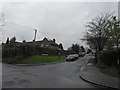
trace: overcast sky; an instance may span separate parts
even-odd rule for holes
[[[86,30],[86,23],[90,21],[101,13],[105,13],[109,12],[111,13],[115,11],[115,15],[119,14],[118,13],[118,3],[116,2],[83,2],[38,2],[18,2],[14,3],[10,2],[11,3],[5,2],[7,3],[2,3],[2,9],[0,9],[0,12],[4,11],[5,24],[3,27],[2,38],[2,42],[5,42],[7,37],[11,38],[11,37],[15,36],[17,40],[17,41],[21,41],[25,40],[28,41],[32,41],[34,36],[34,31],[35,27],[38,31],[37,34],[37,39],[35,40],[41,40],[45,37],[49,38],[50,39],[54,39],[55,37],[57,44],[62,43],[64,48],[65,49],[66,49],[72,45],[73,43],[76,44],[76,43],[80,45],[87,46],[85,43],[80,40],[80,38],[82,38],[85,33],[84,33]]]

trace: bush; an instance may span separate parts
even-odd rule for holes
[[[21,47],[22,53],[23,58],[24,57],[28,57],[33,55],[34,51],[33,50],[34,48],[32,46],[28,45],[22,45]]]
[[[2,62],[10,63],[8,64],[18,63],[22,63],[24,59],[25,58],[21,56],[17,56],[13,58],[4,58],[3,57]]]
[[[17,49],[13,48],[6,48],[2,49],[2,56],[3,58],[14,57],[17,55]]]
[[[112,51],[107,50],[106,51],[102,51],[101,53],[101,57],[100,58],[102,63],[106,64],[105,65],[111,66],[115,65],[113,66],[117,66],[117,54],[116,50],[110,50]],[[119,61],[120,59],[120,49],[118,53],[119,57]]]
[[[2,57],[5,58],[12,58],[17,56],[21,56],[25,58],[33,55],[41,55],[47,53],[45,54],[52,55],[58,55],[59,51],[61,54],[61,55],[65,55],[67,53],[65,51],[61,50],[61,51],[53,49],[47,48],[43,48],[38,45],[33,46],[35,45],[22,44],[18,46],[17,45],[13,45],[7,44],[9,45],[3,45],[2,50]]]

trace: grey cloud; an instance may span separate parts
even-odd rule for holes
[[[71,46],[72,43],[77,43],[81,45],[88,46],[85,44],[86,43],[79,40],[83,35],[84,34],[83,32],[87,29],[85,28],[86,22],[87,22],[94,18],[102,12],[111,12],[116,11],[115,15],[116,14],[117,15],[118,8],[117,5],[117,1],[115,4],[114,2],[110,3],[109,2],[103,3],[95,2],[91,3],[73,2],[50,2],[28,3],[14,3],[10,2],[12,3],[2,3],[3,7],[3,12],[5,13],[5,17],[7,20],[5,27],[4,25],[3,38],[3,42],[5,42],[6,38],[9,37],[16,36],[16,37],[18,41],[23,41],[21,40],[25,39],[28,41],[32,41],[34,33],[34,28],[37,28],[38,30],[37,40],[40,40],[44,38],[42,37],[47,37],[51,39],[55,38],[56,39],[58,43],[63,43],[64,48],[66,49]]]

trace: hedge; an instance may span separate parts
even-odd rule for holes
[[[18,56],[28,57],[34,55],[41,55],[47,53],[45,54],[52,55],[58,55],[59,51],[61,54],[62,55],[64,55],[68,53],[63,50],[60,51],[58,50],[47,48],[42,48],[37,45],[35,47],[32,45],[22,45],[18,47],[12,46],[8,46],[6,45],[2,47],[2,57],[5,58],[10,58]]]
[[[106,64],[104,65],[113,66],[117,66],[117,51],[115,50],[110,50],[112,51],[106,50],[101,52],[101,57],[100,58],[102,63]],[[119,48],[118,55],[119,61],[120,59],[120,50]]]

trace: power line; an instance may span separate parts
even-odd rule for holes
[[[23,28],[34,29],[34,28],[23,25],[18,24],[13,22],[7,22],[14,25],[16,25]]]
[[[2,28],[5,24],[5,22],[4,13],[2,11],[1,16],[1,20],[0,18],[1,22],[1,25],[0,25]]]
[[[42,34],[53,35],[51,36],[55,35],[63,37],[64,36],[76,36],[80,34],[76,33],[67,35],[69,34],[64,34],[66,35],[63,34],[53,33],[40,31],[39,30],[38,28],[38,33],[37,34],[40,39],[40,35],[39,37],[40,33]],[[12,22],[9,21],[8,23],[13,25],[17,25],[18,27],[23,28],[34,30],[34,28],[23,25],[22,25]]]

